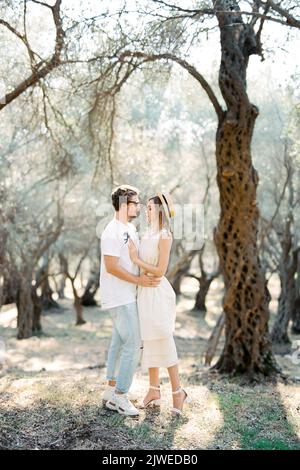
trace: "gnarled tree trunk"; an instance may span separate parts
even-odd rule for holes
[[[281,243],[282,248],[282,252],[279,269],[279,273],[281,284],[281,290],[279,298],[277,316],[272,331],[271,339],[277,345],[290,345],[291,343],[288,333],[289,322],[293,316],[293,312],[295,307],[296,293],[296,281],[295,276],[297,269],[297,265],[298,249],[292,251],[292,236],[290,229],[289,222],[286,222],[285,231],[286,236]]]
[[[59,282],[58,295],[59,299],[63,299],[65,298],[65,294],[66,276],[64,275],[63,274]]]
[[[29,338],[33,335],[41,333],[42,329],[41,322],[41,316],[42,308],[41,299],[37,296],[36,287],[32,285],[32,273],[29,271],[24,271],[19,274],[17,295],[16,302],[18,314],[17,319],[17,326],[18,328],[17,339],[24,339]]]
[[[77,290],[75,287],[75,279],[69,277],[72,287],[72,289],[74,297],[74,307],[76,314],[76,325],[81,325],[86,323],[86,322],[83,317],[83,309],[82,300],[80,296],[78,295]]]
[[[297,297],[295,300],[293,312],[293,317],[292,319],[293,321],[291,330],[293,334],[300,334],[300,297]]]
[[[181,293],[180,289],[182,280],[187,274],[190,268],[193,259],[197,252],[195,251],[190,251],[182,254],[174,265],[169,269],[167,273],[167,277],[173,288],[177,297]]]
[[[38,271],[36,275],[36,287],[40,287],[41,291],[41,305],[43,310],[49,310],[53,308],[58,309],[60,308],[59,304],[53,299],[53,291],[50,285],[49,280],[49,259],[46,255],[43,261],[43,264]]]
[[[216,4],[218,21],[220,26],[222,55],[219,76],[219,84],[227,109],[220,118],[216,138],[217,180],[220,193],[220,202],[221,210],[219,222],[214,232],[214,238],[219,257],[225,284],[224,310],[226,339],[222,354],[214,368],[221,372],[242,373],[253,379],[257,374],[269,375],[276,370],[268,328],[270,297],[258,255],[257,240],[259,211],[256,200],[256,190],[258,182],[258,175],[252,164],[251,151],[251,142],[255,121],[259,110],[249,101],[246,90],[246,73],[249,56],[260,52],[253,29],[250,25],[244,24],[241,15],[231,13],[232,8],[239,12],[238,2],[219,0]],[[226,10],[227,14],[221,13]]]
[[[17,296],[17,302],[16,302],[18,314],[17,319],[17,324],[18,330],[17,339],[25,339],[31,337],[33,332],[34,306],[32,300],[32,278],[30,273],[22,273],[20,277]]]
[[[202,276],[198,279],[199,283],[199,289],[196,295],[195,302],[193,309],[193,311],[199,311],[204,313],[202,314],[205,314],[207,310],[206,303],[206,298],[211,284],[215,277],[210,276],[206,277],[207,276]]]
[[[189,275],[193,277],[198,280],[199,284],[199,289],[197,293],[194,306],[192,311],[196,311],[201,312],[204,316],[207,310],[206,305],[206,298],[211,284],[213,280],[219,276],[220,272],[219,268],[212,272],[207,272],[204,265],[204,255],[205,243],[201,249],[200,249],[198,258],[199,258],[200,276]]]
[[[205,364],[206,366],[210,366],[217,348],[220,337],[224,328],[224,322],[225,324],[224,315],[222,312],[212,332],[207,344],[207,347],[205,355]]]
[[[42,306],[42,298],[37,295],[37,293],[36,286],[32,286],[31,295],[33,306],[33,323],[32,330],[33,334],[39,334],[42,330],[41,322]]]
[[[65,257],[63,253],[59,253],[59,255],[61,266],[66,277],[70,280],[73,294],[74,298],[74,303],[73,303],[76,315],[76,325],[81,325],[86,323],[86,322],[83,317],[83,306],[81,301],[82,299],[80,295],[79,295],[75,286],[76,275],[78,272],[80,265],[81,264],[79,264],[74,276],[71,275],[69,271],[68,262],[67,258]]]
[[[292,319],[292,326],[291,330],[293,334],[300,334],[300,252],[298,252],[297,261],[297,267],[296,288],[296,296],[293,310]]]
[[[98,289],[100,280],[100,268],[98,268],[91,272],[88,281],[81,299],[81,302],[83,306],[95,306],[98,304],[97,303],[94,297]]]
[[[3,305],[7,304],[14,303],[16,302],[18,287],[18,274],[14,266],[10,266],[7,261],[7,263],[5,267],[3,275],[2,294],[2,303]]]

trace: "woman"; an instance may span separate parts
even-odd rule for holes
[[[179,416],[182,412],[184,401],[189,403],[190,399],[185,391],[181,388],[178,369],[178,358],[173,335],[175,328],[176,306],[176,295],[171,285],[165,276],[167,270],[172,242],[171,219],[174,215],[171,197],[165,194],[160,193],[149,199],[147,205],[147,212],[148,228],[141,240],[138,254],[134,242],[129,239],[129,251],[131,259],[149,276],[161,277],[161,283],[156,287],[144,287],[138,286],[137,304],[140,324],[141,336],[143,343],[142,368],[149,370],[149,390],[141,405],[142,409],[151,405],[160,405],[159,367],[166,367],[171,381],[173,401],[172,416]]]

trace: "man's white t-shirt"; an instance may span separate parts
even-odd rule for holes
[[[120,279],[106,271],[104,259],[104,255],[115,256],[119,258],[119,264],[129,272],[135,275],[139,275],[139,267],[131,261],[128,248],[128,235],[135,244],[138,250],[139,246],[139,237],[135,226],[131,223],[125,224],[114,217],[107,225],[101,235],[101,257],[100,284],[101,306],[107,309],[131,303],[136,301],[137,291],[137,285]]]

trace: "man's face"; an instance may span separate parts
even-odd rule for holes
[[[128,220],[130,220],[134,219],[139,216],[140,212],[140,205],[139,196],[137,195],[133,196],[130,196],[128,199],[127,208],[127,212]]]

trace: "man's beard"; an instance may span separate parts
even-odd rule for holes
[[[128,220],[130,221],[136,219],[138,217],[139,217],[140,214],[139,213],[136,215],[132,216],[128,216]]]

